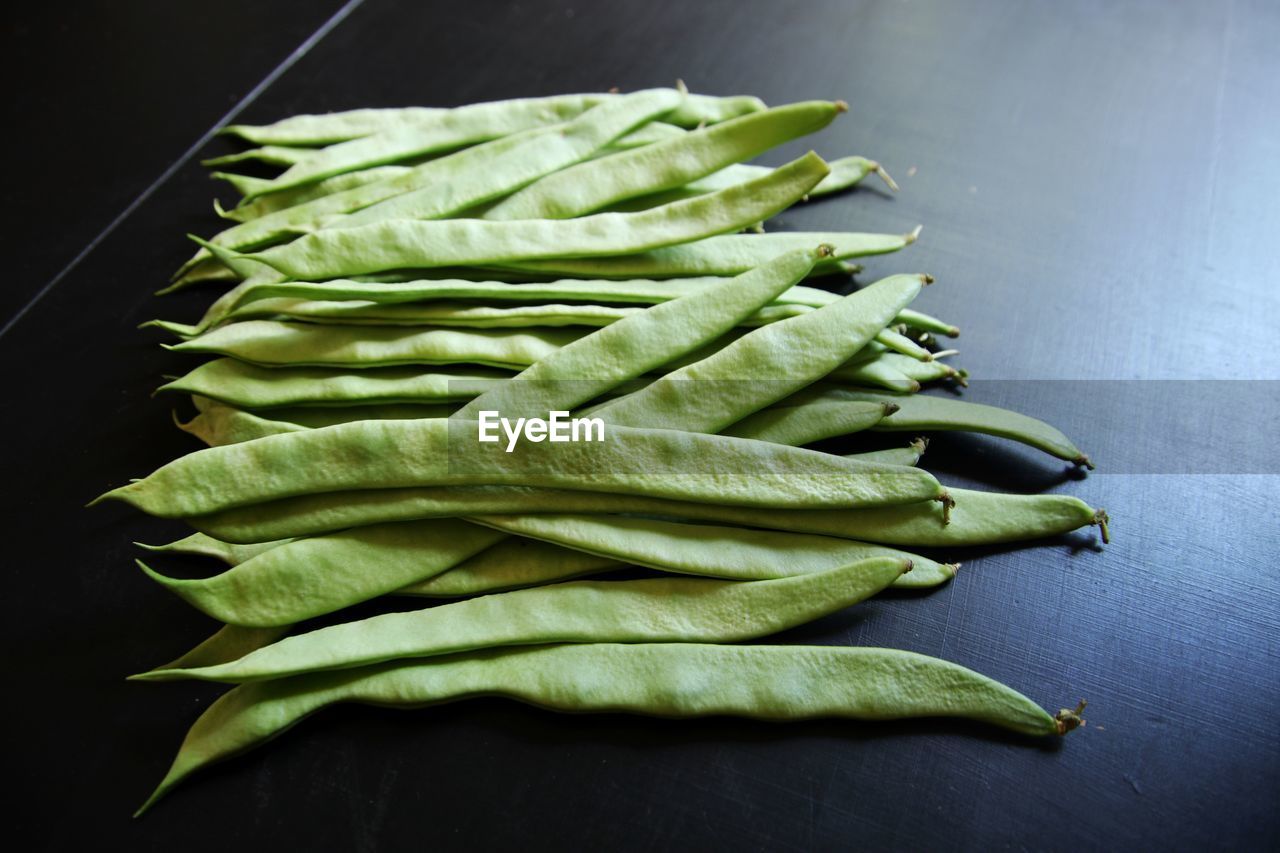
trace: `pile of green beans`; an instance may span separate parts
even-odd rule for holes
[[[259,744],[326,705],[346,701],[413,707],[487,693],[564,711],[619,711],[667,716],[730,714],[762,719],[968,717],[1031,736],[1062,734],[1082,724],[1082,706],[1052,714],[1019,693],[958,665],[901,650],[745,644],[853,605],[889,588],[927,590],[949,583],[959,568],[914,550],[1025,542],[1097,525],[1107,540],[1107,514],[1071,496],[1005,494],[949,488],[919,465],[930,431],[965,431],[1018,442],[1079,466],[1093,465],[1063,432],[1031,416],[921,391],[929,384],[966,385],[937,339],[960,334],[953,324],[912,307],[932,276],[895,274],[840,296],[827,285],[858,271],[856,259],[906,249],[921,234],[771,231],[779,212],[853,189],[871,174],[898,188],[878,162],[856,154],[827,161],[812,152],[774,169],[743,161],[832,124],[849,105],[819,100],[769,107],[755,97],[695,95],[676,88],[518,99],[456,107],[355,110],[224,129],[256,147],[205,161],[224,170],[253,162],[276,176],[218,172],[243,198],[215,210],[232,224],[207,239],[164,289],[224,286],[200,319],[144,323],[178,339],[163,346],[183,357],[211,356],[159,390],[189,397],[197,414],[177,425],[208,444],[104,495],[197,531],[149,551],[160,561],[187,555],[224,562],[219,574],[185,579],[139,561],[143,573],[222,625],[206,642],[133,680],[196,679],[237,684],[202,713],[144,810],[195,770]],[[600,425],[598,440],[476,440],[491,412],[514,421],[562,412]],[[831,454],[814,443],[861,432],[910,432],[910,443]],[[445,600],[427,608],[341,621],[345,609],[386,595]]]

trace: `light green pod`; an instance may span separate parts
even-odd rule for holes
[[[165,347],[176,352],[228,356],[258,365],[300,367],[313,366],[378,367],[415,364],[420,365],[462,364],[521,370],[587,334],[587,330],[574,328],[480,329],[324,325],[263,320],[251,320],[218,327],[187,341]]]
[[[894,587],[919,588],[936,586],[954,577],[957,567],[887,547],[836,537],[615,515],[544,514],[471,516],[470,520],[510,533],[658,570],[730,580],[756,580],[824,573],[840,566],[870,558],[887,557],[909,561],[915,566],[912,572],[894,580]]]
[[[383,166],[334,176],[316,183],[264,196],[251,203],[238,205],[230,210],[219,210],[219,215],[236,222],[244,223],[278,211],[294,207],[319,198],[392,178],[400,177],[411,171],[413,167],[403,166]]]
[[[162,576],[139,561],[144,573],[201,611],[227,624],[257,627],[287,625],[322,615],[396,590],[446,570],[504,538],[505,534],[456,519],[434,519],[384,525],[372,525],[319,537],[298,539],[265,551],[215,576],[198,579],[175,579]]]
[[[648,424],[660,420],[667,429],[716,432],[816,381],[853,356],[906,305],[910,303],[930,279],[920,275],[892,276],[810,313],[759,328],[704,359],[674,371],[641,390],[597,409],[594,414],[616,424]]]
[[[215,666],[237,660],[254,651],[275,642],[285,636],[293,626],[289,625],[255,628],[233,625],[223,625],[219,630],[186,653],[171,661],[155,668],[151,672],[197,668]]]
[[[610,205],[608,209],[621,211],[640,210],[716,191],[730,185],[757,178],[771,171],[770,167],[736,163],[699,179],[677,187]],[[879,164],[864,157],[852,156],[827,161],[832,171],[808,195],[813,198],[834,194],[854,187],[870,174],[875,173],[893,190],[897,190],[897,186]]]
[[[960,332],[959,328],[922,312],[912,309],[904,309],[898,316],[897,321],[913,328],[954,338],[959,336]]]
[[[497,101],[450,109],[417,107],[382,109],[361,109],[317,115],[298,115],[267,125],[230,125],[221,129],[219,133],[237,136],[251,143],[302,146],[322,146],[343,142],[410,125],[437,127],[450,121],[457,125],[472,122],[474,127],[491,129],[495,136],[511,132],[514,127],[542,120],[548,109],[563,120],[618,95],[595,93]],[[680,106],[664,117],[665,121],[684,127],[712,124],[765,108],[765,104],[755,96],[712,96],[690,93]]]
[[[894,448],[850,454],[851,457],[864,461],[911,466],[916,466],[927,448],[927,440],[923,438],[918,438],[905,448]]]
[[[531,100],[522,103],[474,104],[433,116],[429,122],[408,123],[382,130],[368,136],[327,147],[281,174],[256,195],[262,195],[315,182],[334,175],[403,161],[435,152],[454,149],[503,136],[532,127],[552,125],[572,119],[596,105],[585,101],[560,98],[538,102]],[[630,94],[615,100],[653,99],[660,105],[656,112],[668,111],[681,104],[684,94],[673,89],[655,89]]]
[[[237,407],[252,409],[306,406],[334,407],[405,403],[441,404],[469,399],[475,393],[469,389],[479,384],[509,377],[512,373],[493,369],[455,367],[446,372],[426,371],[413,367],[384,367],[346,371],[317,367],[261,367],[231,358],[219,358],[200,365],[184,376],[163,386],[157,391],[186,393],[218,400]]]
[[[185,424],[175,418],[176,425],[184,431],[198,438],[208,446],[218,446],[248,441],[270,435],[299,431],[307,427],[279,420],[270,420],[211,400],[208,405],[202,406],[198,414]]]
[[[191,453],[97,499],[120,499],[159,517],[184,518],[301,495],[343,491],[428,486],[527,485],[764,507],[821,508],[887,505],[940,498],[945,492],[934,477],[916,469],[869,464],[767,442],[662,429],[636,429],[610,425],[603,440],[552,443],[523,440],[505,448],[500,439],[481,443],[478,422],[454,419],[369,420],[277,435]]]
[[[211,167],[227,166],[250,161],[273,166],[288,167],[316,154],[316,149],[296,146],[267,145],[206,159],[200,161],[202,166]]]
[[[786,251],[822,244],[831,245],[833,252],[828,264],[852,258],[895,252],[914,242],[920,233],[918,229],[908,234],[901,235],[842,232],[775,232],[763,234],[730,234],[644,252],[640,254],[605,257],[505,261],[502,266],[527,273],[573,277],[616,279],[738,275]],[[828,271],[827,267],[815,267],[814,275]]]
[[[896,410],[896,404],[885,403],[856,407],[846,404],[831,405],[777,406],[761,410],[721,430],[721,434],[794,446],[804,445],[837,436],[851,434],[872,428],[884,418]]]
[[[1091,468],[1094,464],[1061,431],[1038,419],[1002,408],[937,396],[916,395],[902,398],[865,392],[844,392],[849,400],[895,402],[900,406],[896,413],[877,425],[875,429],[883,431],[923,431],[938,430],[975,432],[1010,439],[1044,451],[1058,458]]]
[[[396,196],[352,213],[339,216],[324,223],[324,228],[347,228],[393,219],[433,219],[454,215],[480,204],[499,199],[543,177],[581,162],[602,148],[664,112],[680,97],[673,90],[652,90],[601,103],[560,127],[558,132],[539,135],[491,162],[487,168],[460,174],[446,184],[426,187]]]
[[[221,260],[245,278],[321,280],[396,269],[499,264],[543,258],[619,255],[647,251],[742,229],[767,218],[794,204],[829,172],[827,165],[812,151],[766,177],[702,197],[636,213],[606,213],[570,220],[524,220],[493,222],[480,220],[384,221],[358,227],[316,231],[287,244],[250,254],[234,253],[206,244]]]
[[[234,688],[211,705],[193,725],[168,773],[138,813],[144,812],[181,781],[204,766],[245,751],[277,735],[321,708],[344,701],[389,706],[420,707],[473,696],[504,696],[549,709],[576,712],[625,712],[672,717],[734,715],[775,721],[829,717],[880,720],[938,716],[974,719],[1035,737],[1062,734],[1080,724],[1079,709],[1051,715],[1017,691],[961,666],[910,652],[874,648],[642,643],[638,644],[570,644],[476,652],[436,660],[392,663],[249,684]]]
[[[576,643],[733,642],[770,635],[817,619],[875,595],[912,568],[910,560],[876,556],[816,574],[745,583],[701,578],[661,578],[611,582],[579,581],[502,593],[410,612],[393,613],[326,627],[279,641],[230,662],[210,666],[156,670],[132,676],[131,680],[158,681],[187,678],[235,683],[279,678],[317,671],[357,667],[398,659],[428,657],[496,647],[566,642]]]
[[[819,259],[828,253],[827,247],[816,246],[785,254],[748,273],[652,307],[603,328],[540,359],[509,382],[503,382],[462,406],[457,416],[475,419],[485,409],[508,415],[542,415],[553,410],[569,410],[598,397],[628,380],[669,363],[719,338],[802,279]]]
[[[156,553],[174,553],[210,557],[234,566],[270,549],[292,540],[286,539],[250,544],[238,544],[225,542],[197,532],[181,539],[164,545],[149,545],[142,543],[133,543],[140,547]]]
[[[581,551],[571,550],[551,543],[519,537],[508,537],[497,544],[464,561],[453,568],[434,577],[397,590],[396,594],[431,597],[456,597],[511,590],[573,579],[622,567],[622,562]]]
[[[841,102],[811,101],[755,112],[665,141],[585,162],[548,175],[496,203],[485,212],[482,218],[496,220],[539,219],[565,219],[591,213],[619,201],[676,187],[825,127],[848,107]],[[752,174],[744,178],[744,182],[760,179],[766,174]]]

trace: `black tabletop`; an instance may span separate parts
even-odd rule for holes
[[[110,844],[148,850],[457,848],[708,849],[1274,847],[1280,839],[1280,587],[1276,457],[1280,241],[1280,9],[1266,2],[729,2],[419,4],[402,0],[260,4],[89,3],[22,12],[5,24],[10,102],[8,279],[0,292],[0,370],[4,474],[7,775],[19,793],[8,828],[51,850]],[[966,563],[955,581],[926,595],[884,596],[781,637],[783,641],[891,646],[940,656],[996,677],[1053,709],[1087,696],[1089,726],[1050,746],[959,723],[660,721],[618,716],[563,716],[493,699],[410,712],[354,707],[330,708],[263,749],[198,776],[138,822],[128,817],[168,765],[185,729],[219,690],[208,686],[125,684],[123,677],[177,655],[214,626],[133,568],[131,540],[161,541],[182,531],[115,506],[83,510],[84,501],[197,446],[169,423],[168,401],[149,398],[160,377],[189,365],[134,327],[145,318],[196,316],[211,294],[150,295],[191,251],[182,233],[217,230],[200,156],[233,148],[209,135],[217,123],[368,106],[449,105],[514,96],[668,85],[681,77],[697,92],[757,94],[770,103],[844,97],[852,110],[822,134],[762,158],[775,164],[811,145],[823,154],[877,157],[903,185],[895,197],[871,187],[785,213],[775,227],[899,231],[925,224],[916,247],[869,262],[860,282],[891,272],[928,271],[938,278],[918,306],[963,326],[958,362],[975,376],[966,398],[1006,404],[1057,423],[1097,459],[1088,477],[999,440],[957,436],[935,442],[927,461],[949,483],[1070,493],[1111,511],[1115,542],[1102,548],[1091,530],[1026,547],[951,553]]]

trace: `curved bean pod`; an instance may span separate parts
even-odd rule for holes
[[[215,666],[235,661],[256,650],[269,645],[282,638],[293,626],[289,625],[255,628],[225,624],[218,631],[186,653],[171,661],[155,668],[151,672],[197,668]]]
[[[553,410],[569,410],[594,399],[630,379],[668,363],[722,336],[802,279],[819,259],[828,255],[828,247],[822,246],[787,253],[748,273],[655,306],[600,329],[537,361],[510,381],[501,383],[462,406],[459,417],[476,418],[482,410],[498,411],[507,415],[540,414]]]
[[[415,486],[530,485],[768,507],[819,508],[883,505],[941,498],[946,494],[935,478],[918,469],[876,465],[759,441],[668,430],[609,427],[604,440],[561,443],[520,442],[509,453],[499,443],[479,443],[477,422],[452,419],[363,421],[277,435],[227,446],[202,449],[166,464],[148,476],[97,498],[123,500],[155,516],[183,518],[305,494]]]
[[[894,464],[910,466],[916,466],[927,448],[927,440],[923,438],[918,438],[905,448],[891,448],[854,454],[852,456],[863,461],[872,461],[887,464]]]
[[[163,346],[174,351],[228,356],[257,365],[379,367],[415,364],[419,365],[462,364],[521,369],[549,355],[588,333],[581,329],[467,329],[294,323],[268,320],[251,320],[218,327],[184,342]]]
[[[791,446],[800,446],[836,436],[850,434],[872,428],[884,418],[897,410],[894,403],[875,404],[856,408],[847,404],[820,406],[779,406],[763,409],[721,430],[720,434],[771,442]]]
[[[852,258],[895,252],[914,242],[920,233],[918,228],[909,234],[901,235],[842,232],[777,232],[762,234],[729,234],[653,250],[639,254],[604,257],[505,261],[502,266],[523,272],[572,277],[615,279],[646,278],[667,278],[689,276],[729,276],[741,274],[786,251],[822,244],[833,246],[833,253],[827,264]],[[815,268],[814,275],[830,271],[824,266]]]
[[[218,210],[219,216],[236,222],[243,223],[323,197],[392,178],[399,177],[411,171],[413,167],[403,166],[383,166],[335,176],[297,189],[281,191],[262,197],[251,203],[239,205],[229,210]]]
[[[698,578],[660,578],[610,582],[580,581],[495,594],[417,611],[392,613],[323,628],[279,641],[230,662],[209,666],[150,671],[132,676],[131,680],[159,681],[185,678],[236,683],[285,677],[316,671],[351,668],[401,659],[429,657],[504,646],[562,643],[735,642],[769,635],[806,623],[871,597],[911,570],[910,560],[879,556],[855,562],[822,573],[746,583]]]
[[[759,328],[706,358],[671,373],[634,394],[609,403],[595,411],[596,415],[616,424],[645,424],[659,418],[665,428],[714,433],[818,380],[854,355],[932,280],[919,274],[889,277],[813,312]]]
[[[507,195],[560,170],[573,167],[603,147],[666,111],[679,95],[669,89],[640,92],[600,104],[565,124],[555,133],[538,135],[492,161],[487,168],[460,174],[447,184],[430,186],[396,196],[352,213],[341,215],[323,223],[325,228],[355,227],[389,219],[432,219],[448,216]],[[632,150],[643,151],[648,145]]]
[[[372,525],[319,537],[298,539],[265,551],[215,576],[197,579],[178,579],[162,576],[141,562],[137,563],[148,576],[201,611],[227,624],[255,627],[288,625],[365,601],[443,572],[506,537],[503,533],[455,519],[434,519],[403,523]]]
[[[436,125],[448,113],[457,123],[459,110],[470,110],[461,117],[481,125],[488,120],[499,136],[524,122],[540,118],[543,110],[548,109],[567,118],[618,95],[600,93],[497,101],[452,109],[414,107],[361,109],[314,115],[298,115],[267,125],[229,125],[220,130],[220,134],[235,135],[251,143],[302,146],[321,146],[348,141],[406,125]],[[664,117],[667,122],[683,127],[696,127],[702,124],[712,124],[766,108],[759,98],[752,96],[710,96],[690,93],[679,107]]]
[[[511,590],[567,580],[620,568],[626,565],[619,561],[541,541],[512,536],[432,578],[412,584],[396,591],[396,594],[431,597],[456,597]]]
[[[811,101],[767,109],[697,130],[676,138],[586,162],[550,174],[494,204],[482,216],[490,220],[565,219],[588,214],[621,200],[677,187],[738,162],[749,159],[780,144],[826,127],[847,105],[842,102]],[[745,181],[760,179],[765,174],[750,174]]]
[[[1002,408],[942,397],[919,395],[902,398],[863,392],[843,392],[850,400],[898,402],[899,410],[874,428],[881,431],[916,431],[943,430],[975,432],[1013,440],[1044,451],[1058,458],[1089,468],[1094,467],[1088,457],[1059,430],[1038,419]]]
[[[151,545],[135,542],[137,546],[156,553],[176,553],[210,557],[234,566],[268,550],[292,540],[287,539],[249,544],[238,544],[225,542],[198,532],[181,539],[164,545]]]
[[[429,122],[400,125],[361,138],[330,146],[285,171],[259,192],[245,198],[251,202],[254,197],[315,182],[334,175],[402,161],[439,151],[453,149],[503,136],[532,127],[551,125],[571,119],[596,105],[563,99],[540,103],[524,102],[519,110],[510,102],[503,104],[476,104],[433,116]],[[672,89],[652,89],[621,96],[616,102],[643,100],[654,102],[654,115],[673,109],[683,101],[685,93]]]
[[[419,368],[405,367],[368,368],[347,372],[326,368],[302,367],[261,367],[231,358],[219,358],[200,365],[184,376],[160,387],[157,392],[177,392],[198,395],[243,408],[256,409],[307,405],[332,407],[403,403],[444,403],[469,399],[473,394],[465,386],[507,378],[512,374],[496,370],[453,368],[447,373],[425,372]]]
[[[570,220],[523,220],[492,222],[477,220],[386,221],[352,228],[316,231],[287,244],[250,254],[233,253],[206,244],[223,262],[246,278],[319,280],[396,269],[499,264],[516,260],[626,254],[650,250],[735,231],[770,217],[795,203],[829,172],[827,165],[811,152],[761,179],[705,196],[637,213],[606,213]]]
[[[958,567],[883,546],[834,537],[613,515],[576,515],[549,513],[530,515],[490,515],[469,517],[472,521],[510,533],[613,559],[664,571],[730,580],[759,580],[825,573],[835,568],[869,558],[888,557],[913,563],[913,571],[893,580],[894,587],[917,588],[936,586],[954,577]]]
[[[1054,717],[1017,691],[961,666],[910,652],[873,648],[644,643],[640,644],[571,644],[471,653],[434,661],[384,664],[367,668],[321,673],[238,686],[215,701],[193,725],[168,773],[138,813],[142,813],[197,769],[255,747],[324,707],[343,701],[414,708],[476,696],[503,696],[553,710],[639,713],[659,716],[684,717],[727,714],[769,720],[794,720],[827,717],[880,720],[935,716],[970,718],[1032,736],[1063,734],[1081,723],[1077,713],[1062,711]]]
[[[200,161],[202,166],[213,167],[232,165],[243,162],[253,161],[272,166],[288,167],[316,154],[316,150],[294,146],[266,145],[259,147],[206,159]]]
[[[944,525],[941,505],[928,501],[875,510],[750,510],[746,508],[568,490],[508,487],[473,487],[447,489],[413,488],[339,492],[290,499],[184,519],[196,529],[229,542],[253,542],[318,534],[366,524],[444,516],[520,513],[633,513],[855,539],[887,544],[926,547],[985,545],[1032,540],[1063,534],[1088,525],[1101,526],[1105,542],[1108,535],[1106,512],[1067,494],[1019,495],[949,488],[948,493],[955,502],[950,523]]]

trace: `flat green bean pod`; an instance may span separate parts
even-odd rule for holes
[[[577,578],[622,567],[622,562],[581,551],[571,550],[551,543],[519,537],[508,537],[497,544],[464,561],[453,568],[434,577],[397,590],[395,594],[434,597],[456,597],[511,590]]]
[[[251,320],[218,327],[188,341],[165,346],[173,351],[228,356],[258,365],[311,366],[382,367],[415,364],[420,365],[463,364],[522,369],[585,335],[588,330],[568,328],[473,329],[292,323],[268,320]]]
[[[1059,430],[1040,420],[1006,409],[936,396],[918,395],[902,398],[863,392],[843,392],[850,400],[898,402],[899,410],[874,428],[883,431],[918,431],[941,430],[975,432],[1010,439],[1044,451],[1058,458],[1089,468],[1094,467],[1088,457]]]
[[[565,119],[618,95],[600,93],[497,101],[451,109],[413,107],[407,108],[361,109],[324,114],[295,116],[267,125],[228,125],[220,133],[237,136],[251,143],[299,146],[322,146],[343,142],[410,125],[437,126],[448,117],[458,124],[459,110],[469,110],[460,117],[481,126],[496,127],[495,135],[503,135],[526,122],[540,120],[548,109]],[[690,93],[680,106],[664,117],[666,121],[684,127],[696,127],[702,124],[712,124],[765,108],[764,102],[753,96],[712,96]]]
[[[589,161],[549,174],[495,204],[484,213],[483,218],[497,220],[535,219],[539,218],[564,219],[591,213],[619,201],[676,187],[758,154],[783,143],[826,127],[847,105],[842,102],[810,101],[752,113],[664,141]],[[767,173],[747,175],[743,182],[764,178]],[[727,189],[731,183],[717,189]]]
[[[276,299],[325,302],[364,301],[390,307],[407,303],[418,304],[418,310],[429,311],[432,304],[442,301],[461,300],[532,305],[550,302],[655,304],[681,297],[722,282],[724,277],[692,277],[679,279],[597,280],[568,279],[543,283],[512,283],[493,281],[431,280],[396,283],[350,281],[241,283],[217,299],[196,325],[186,325],[162,321],[150,321],[142,326],[159,326],[185,337],[194,336],[249,308],[255,302]],[[805,307],[818,307],[839,300],[836,295],[812,287],[796,286],[781,294],[775,301],[778,306]]]
[[[851,455],[860,460],[878,462],[885,464],[894,464],[910,466],[916,466],[927,448],[927,440],[923,438],[918,438],[905,448],[888,448],[881,450],[863,452]]]
[[[510,533],[617,560],[664,571],[730,580],[756,580],[826,573],[834,568],[870,558],[889,557],[914,564],[912,572],[893,579],[893,587],[916,588],[936,586],[954,577],[958,567],[882,546],[835,537],[615,515],[576,515],[549,513],[532,515],[500,515],[472,516],[471,520]]]
[[[872,464],[760,441],[659,429],[640,429],[610,426],[602,440],[559,443],[524,441],[505,448],[500,441],[480,443],[478,422],[454,419],[368,420],[271,436],[231,445],[200,450],[166,464],[150,475],[97,498],[122,500],[159,517],[183,518],[308,494],[368,489],[380,490],[416,486],[529,485],[765,507],[822,508],[887,505],[943,498],[946,494],[934,477],[917,469]]]
[[[820,244],[831,245],[833,252],[828,264],[852,258],[895,252],[914,242],[920,233],[918,228],[909,234],[901,235],[848,232],[777,232],[762,234],[729,234],[653,250],[639,254],[604,257],[506,261],[501,266],[526,272],[569,277],[616,279],[645,278],[668,278],[688,276],[733,276],[756,267],[783,252]],[[815,268],[814,275],[830,270],[821,266]]]
[[[243,223],[329,195],[353,189],[365,185],[401,176],[411,171],[413,167],[403,166],[383,166],[335,176],[303,187],[270,194],[262,197],[249,204],[238,205],[228,210],[216,208],[220,216],[233,221]]]
[[[503,136],[532,127],[551,125],[569,120],[596,105],[581,100],[553,99],[538,103],[526,100],[518,110],[510,101],[504,104],[476,104],[433,116],[429,122],[411,123],[392,127],[364,137],[330,146],[288,169],[259,192],[245,198],[250,202],[256,196],[304,185],[338,174],[399,162],[435,152],[454,149]],[[656,114],[673,109],[683,101],[684,93],[673,89],[653,89],[622,96],[615,101],[651,99],[657,104]]]
[[[287,244],[250,254],[234,253],[206,244],[223,262],[246,278],[320,280],[406,268],[488,265],[529,259],[629,254],[669,246],[742,229],[790,207],[829,172],[827,165],[812,151],[766,177],[705,196],[635,213],[605,213],[569,220],[522,220],[493,222],[477,220],[384,221],[358,227],[316,231]]]
[[[794,446],[799,446],[837,436],[850,434],[873,428],[884,418],[896,411],[896,405],[892,403],[874,403],[858,408],[847,404],[792,406],[776,406],[763,409],[718,431],[722,434]]]
[[[288,625],[256,628],[224,624],[219,630],[186,653],[150,671],[181,670],[214,666],[237,660],[254,651],[275,642],[285,636],[293,626]]]
[[[187,554],[214,558],[233,566],[245,561],[261,553],[291,540],[286,539],[252,544],[242,544],[228,543],[198,532],[181,539],[164,545],[149,545],[142,543],[134,543],[147,550],[158,553],[170,553]]]
[[[228,624],[256,627],[287,625],[337,610],[390,592],[441,573],[506,537],[503,533],[455,519],[433,519],[403,523],[372,525],[319,537],[303,538],[273,547],[219,574],[201,579],[178,579],[166,577],[138,562],[147,575],[204,613]]]
[[[316,367],[261,367],[231,358],[219,358],[200,365],[184,376],[163,386],[157,391],[187,393],[218,400],[238,407],[252,409],[305,406],[331,407],[397,403],[445,403],[469,399],[473,395],[465,386],[509,377],[510,373],[492,369],[474,368],[453,368],[446,372],[425,371],[411,367],[385,367],[346,371]]]
[[[745,583],[701,578],[661,578],[611,582],[578,581],[491,595],[416,611],[386,614],[296,635],[252,652],[232,662],[200,667],[155,670],[132,676],[133,680],[159,681],[186,678],[234,683],[286,677],[315,671],[350,668],[399,659],[429,657],[503,646],[561,643],[733,642],[761,637],[807,623],[875,595],[912,568],[910,560],[892,557],[873,557],[814,574]]]
[[[446,184],[430,186],[396,196],[352,213],[344,214],[323,223],[324,228],[353,227],[390,219],[434,219],[452,215],[509,194],[547,175],[572,166],[590,157],[593,153],[664,112],[680,96],[670,89],[638,93],[602,103],[561,126],[558,132],[538,135],[490,162],[487,168],[458,174]]]
[[[900,275],[887,278],[826,306],[755,330],[704,359],[674,371],[641,390],[597,409],[594,414],[616,424],[644,424],[659,421],[668,429],[716,432],[816,381],[853,356],[913,300],[930,278],[922,275]]]
[[[1026,541],[1060,535],[1088,525],[1101,526],[1105,542],[1108,534],[1106,513],[1066,494],[1019,495],[952,489],[947,492],[955,502],[950,523],[944,524],[942,506],[928,500],[885,509],[769,510],[568,490],[507,487],[469,487],[465,488],[409,488],[340,492],[295,498],[184,519],[196,529],[230,542],[253,542],[318,534],[366,524],[444,516],[520,513],[630,513],[823,535],[912,547],[959,547]]]
[[[270,420],[211,400],[210,405],[204,408],[192,419],[185,423],[175,418],[176,425],[185,432],[195,436],[209,446],[218,446],[243,442],[271,435],[299,431],[307,427],[282,420]]]
[[[770,167],[738,163],[681,186],[632,199],[608,206],[610,210],[639,210],[716,191],[730,185],[762,176],[770,171]],[[892,189],[896,191],[898,187],[878,163],[861,156],[852,156],[827,161],[832,172],[809,192],[809,198],[825,196],[846,190],[860,183],[867,175],[875,173]]]
[[[570,644],[476,652],[429,661],[402,662],[253,683],[234,688],[211,705],[189,731],[170,770],[138,813],[142,813],[195,770],[245,751],[277,735],[323,707],[345,701],[417,708],[475,696],[504,696],[549,709],[578,712],[627,712],[670,717],[732,715],[771,720],[794,720],[827,717],[879,720],[942,716],[974,719],[1032,736],[1063,734],[1081,723],[1077,710],[1052,715],[1013,689],[956,664],[910,652],[875,648],[642,643],[638,644]]]
[[[657,305],[598,330],[537,361],[514,378],[479,395],[459,410],[459,417],[477,418],[484,409],[511,415],[541,415],[552,410],[570,410],[613,389],[624,382],[659,367],[718,339],[804,278],[816,262],[828,253],[828,247],[818,246],[787,253],[743,275]]]
[[[266,145],[259,147],[201,160],[201,165],[208,167],[224,166],[253,161],[272,166],[288,167],[316,154],[316,149],[294,146]]]

